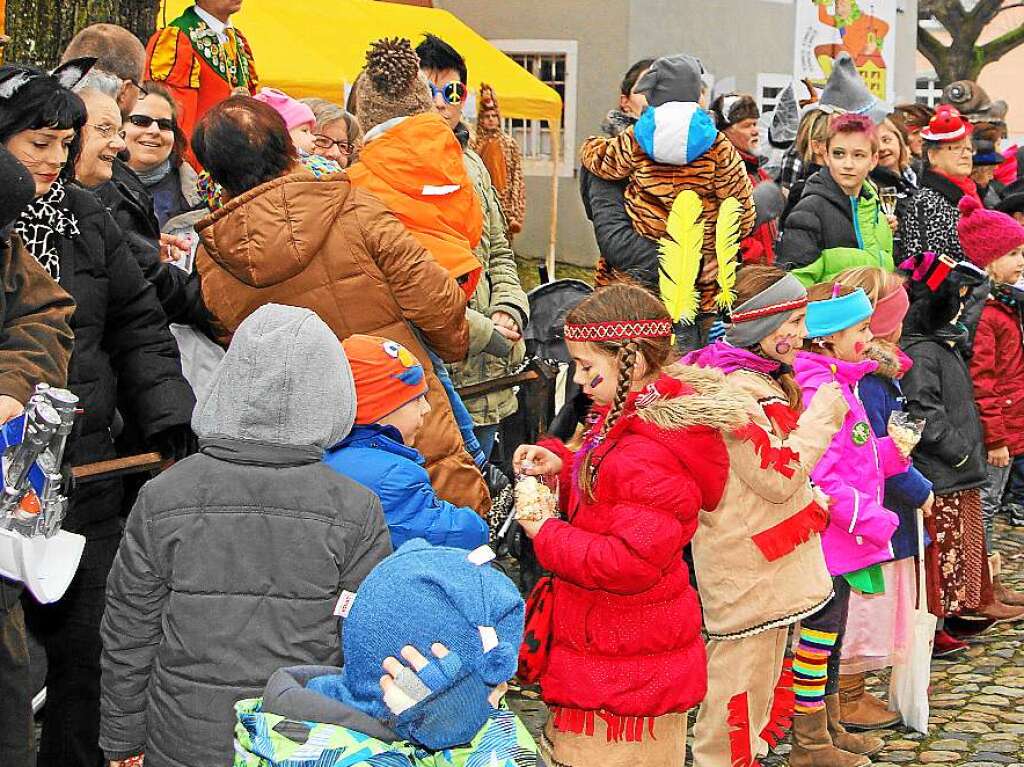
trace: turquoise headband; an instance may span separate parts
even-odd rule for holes
[[[858,289],[849,294],[819,301],[813,301],[808,304],[807,311],[806,324],[809,338],[819,338],[828,336],[851,327],[871,317],[873,313],[873,305],[863,289]]]

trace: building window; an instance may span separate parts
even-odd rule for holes
[[[562,110],[558,149],[559,163],[559,175],[571,177],[574,169],[577,67],[577,42],[573,40],[491,40],[493,44],[526,70],[556,91],[562,99]],[[524,159],[524,172],[528,175],[551,175],[552,135],[547,121],[535,119],[507,118],[503,120],[503,129],[516,140],[522,150]],[[502,96],[498,93],[499,104]]]
[[[943,93],[943,90],[939,83],[937,75],[933,73],[928,73],[918,76],[916,80],[915,101],[933,108],[940,102]]]
[[[756,99],[761,114],[765,115],[773,111],[783,90],[793,82],[793,74],[759,73],[757,77],[757,86]]]

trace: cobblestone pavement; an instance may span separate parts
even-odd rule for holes
[[[901,728],[880,732],[887,742],[885,750],[873,758],[875,767],[934,764],[968,767],[1024,767],[1024,643],[1024,623],[999,625],[972,640],[969,651],[947,661],[936,660],[932,664],[930,729],[927,737]],[[1006,584],[1024,591],[1024,530],[998,523],[996,548],[1003,553]],[[532,732],[537,733],[545,721],[546,709],[530,690],[510,695],[510,704],[518,710]],[[788,745],[781,743],[776,752],[763,761],[764,767],[780,767],[787,764]],[[875,693],[885,692],[888,678],[878,678],[872,688]]]

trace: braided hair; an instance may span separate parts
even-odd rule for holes
[[[618,365],[616,391],[609,410],[596,434],[589,435],[587,440],[591,447],[585,453],[579,472],[580,488],[589,500],[593,500],[598,468],[593,459],[596,446],[603,442],[623,415],[635,382],[639,359],[643,359],[647,376],[656,376],[669,361],[672,351],[671,341],[668,337],[651,339],[649,338],[590,343],[600,353],[616,358]],[[661,301],[645,289],[632,284],[614,284],[598,289],[569,312],[565,323],[578,324],[654,319],[658,320],[669,319],[668,313]]]

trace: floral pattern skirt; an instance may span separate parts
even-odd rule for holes
[[[940,618],[974,611],[992,600],[992,586],[985,544],[980,488],[945,494],[936,494],[931,516],[925,519],[926,529],[933,542],[926,549],[926,574],[929,611]]]

